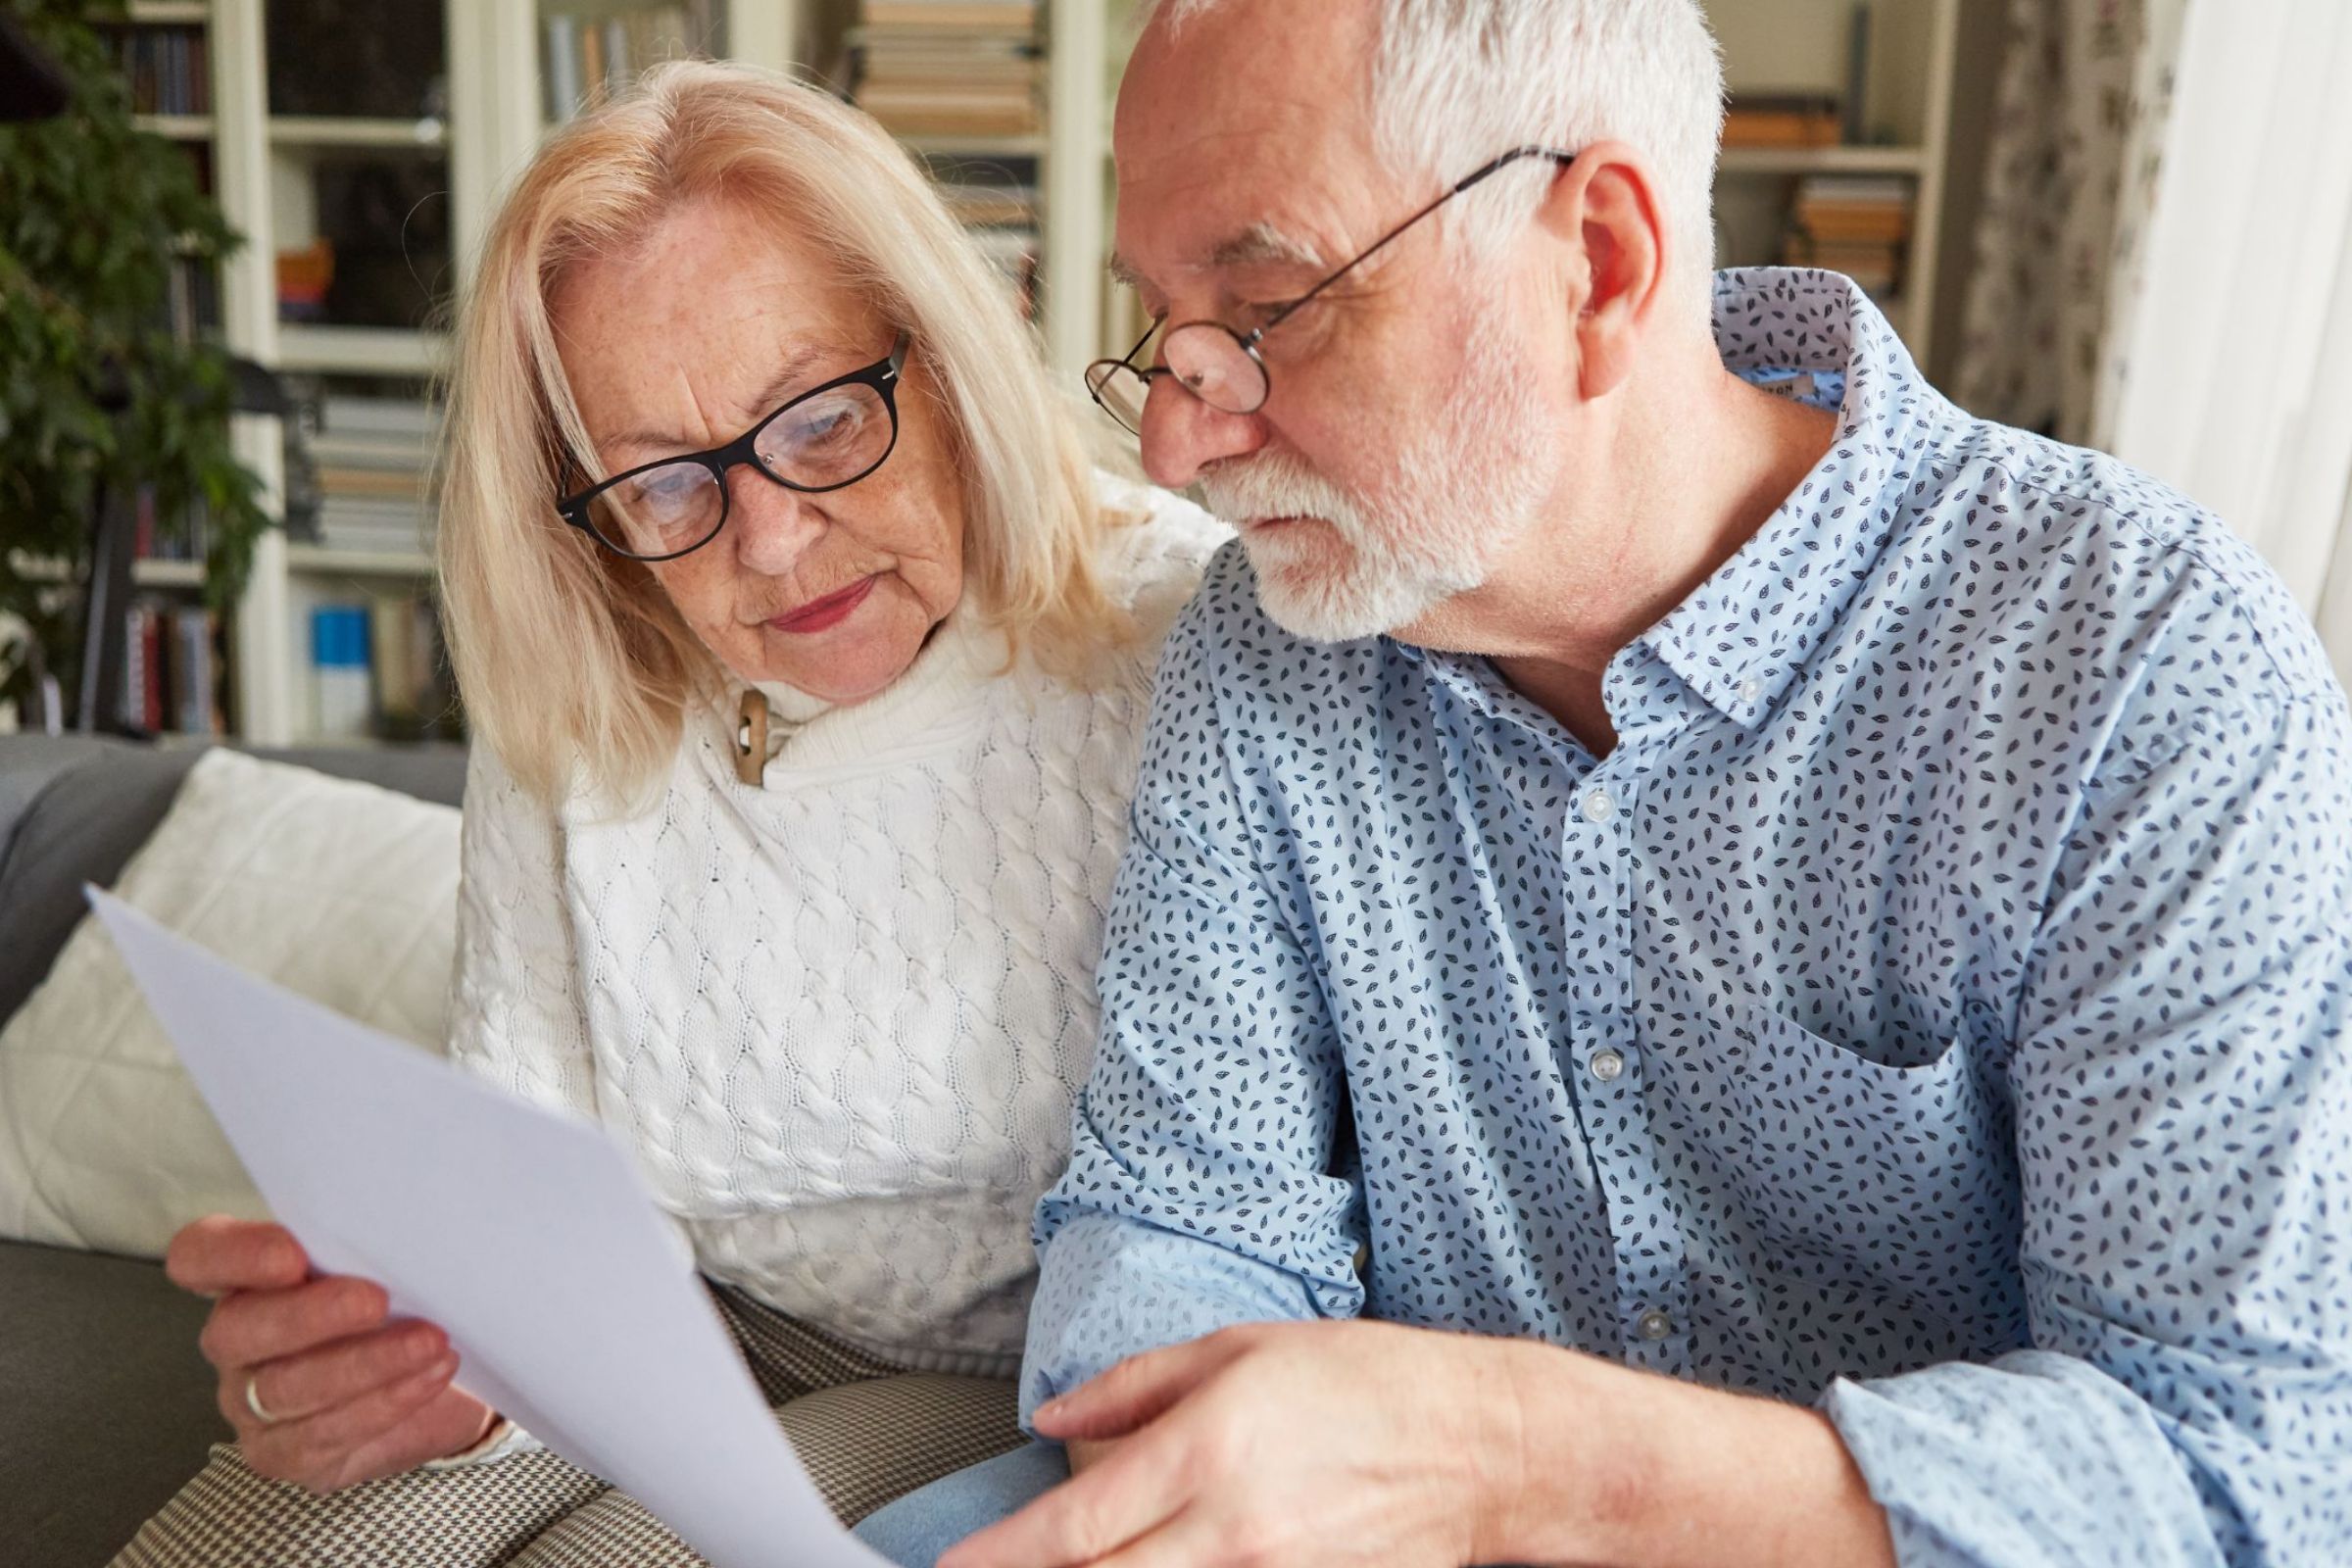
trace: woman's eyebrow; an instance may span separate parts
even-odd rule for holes
[[[805,344],[788,352],[774,376],[753,400],[747,421],[760,419],[778,409],[814,375],[821,365],[837,359],[844,362],[846,374],[848,355],[827,344]],[[674,430],[655,430],[641,427],[613,435],[600,445],[612,449],[636,448],[677,452],[688,451],[688,439]],[[734,432],[719,439],[733,439]]]

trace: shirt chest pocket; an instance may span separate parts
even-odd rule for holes
[[[1731,1099],[1740,1118],[1735,1145],[1742,1156],[1730,1177],[1769,1270],[1894,1298],[1946,1316],[1986,1279],[2014,1272],[2018,1204],[2014,1155],[2007,1131],[1964,1046],[1953,1042],[1919,1065],[1897,1065],[1822,1038],[1765,1007],[1752,1007],[1736,1018]]]

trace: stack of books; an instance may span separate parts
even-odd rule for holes
[[[421,400],[328,395],[321,401],[318,431],[309,438],[309,451],[317,466],[318,497],[317,542],[325,548],[353,552],[412,554],[430,549],[433,509],[425,486],[438,414]]]
[[[205,735],[220,734],[223,728],[219,698],[218,618],[203,608],[141,603],[125,611],[123,717],[146,731]]]
[[[1789,265],[1817,267],[1844,273],[1883,302],[1900,294],[1914,218],[1915,186],[1901,177],[1813,176],[1800,182],[1790,216],[1790,229],[1785,259]]]
[[[638,75],[655,65],[707,52],[713,26],[712,0],[683,0],[679,3],[584,14],[557,10],[544,16],[541,24],[543,110],[549,123],[561,123],[628,87]]]
[[[852,32],[852,97],[895,135],[906,137],[972,137],[1032,135],[1042,129],[1036,0],[864,0],[859,24]]]

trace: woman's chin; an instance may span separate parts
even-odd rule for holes
[[[893,686],[912,664],[921,645],[897,639],[862,640],[835,650],[807,649],[800,658],[765,661],[765,672],[755,678],[783,684],[833,707],[850,707],[872,699]]]

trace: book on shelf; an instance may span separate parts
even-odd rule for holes
[[[176,527],[164,528],[152,488],[141,488],[134,503],[133,561],[172,562],[202,562],[209,551],[209,514],[201,505],[178,518]]]
[[[320,400],[318,424],[321,434],[415,443],[420,448],[429,443],[439,425],[440,414],[434,405],[422,399],[328,395]]]
[[[860,90],[856,102],[894,134],[906,137],[1019,136],[1036,134],[1042,129],[1043,116],[1033,92],[1025,87],[1008,91],[978,89],[950,90],[913,86]]]
[[[1038,215],[1037,191],[1023,187],[943,184],[938,192],[953,217],[964,226],[976,228],[1008,227],[1035,227]]]
[[[182,343],[218,333],[222,323],[218,276],[213,264],[199,257],[183,255],[172,258],[168,280],[167,307],[168,323],[173,337]]]
[[[865,0],[862,17],[867,26],[921,31],[968,31],[991,34],[1014,31],[1034,32],[1036,21],[1036,0]]]
[[[1726,149],[1789,148],[1819,148],[1838,145],[1844,138],[1844,117],[1838,96],[1820,94],[1758,94],[1734,96],[1725,115],[1722,143]]]
[[[438,614],[429,597],[374,593],[355,602],[318,605],[311,612],[311,673],[317,732],[323,738],[412,740],[461,737]]]
[[[322,496],[339,498],[416,500],[423,490],[423,474],[409,466],[321,463],[318,472]]]
[[[436,611],[430,600],[415,596],[375,595],[368,600],[369,642],[376,711],[387,728],[395,733],[416,732],[434,716],[444,662]]]
[[[132,112],[153,115],[201,116],[211,113],[211,71],[206,28],[200,24],[125,25],[110,35],[118,67],[130,86]]]
[[[420,498],[401,502],[331,497],[322,499],[317,517],[316,542],[323,551],[377,555],[415,555],[430,552],[434,530],[433,510]]]
[[[680,3],[614,11],[553,11],[542,17],[540,41],[544,119],[557,124],[627,88],[644,71],[663,62],[708,53],[714,26],[711,0],[684,0]]]
[[[1870,127],[1867,122],[1872,33],[1872,0],[1855,0],[1850,15],[1847,42],[1847,67],[1841,126],[1843,141],[1859,146],[1868,140]]]
[[[201,607],[143,602],[130,607],[125,612],[122,714],[141,729],[158,733],[168,731],[193,735],[216,735],[223,730],[217,654],[219,617]]]

